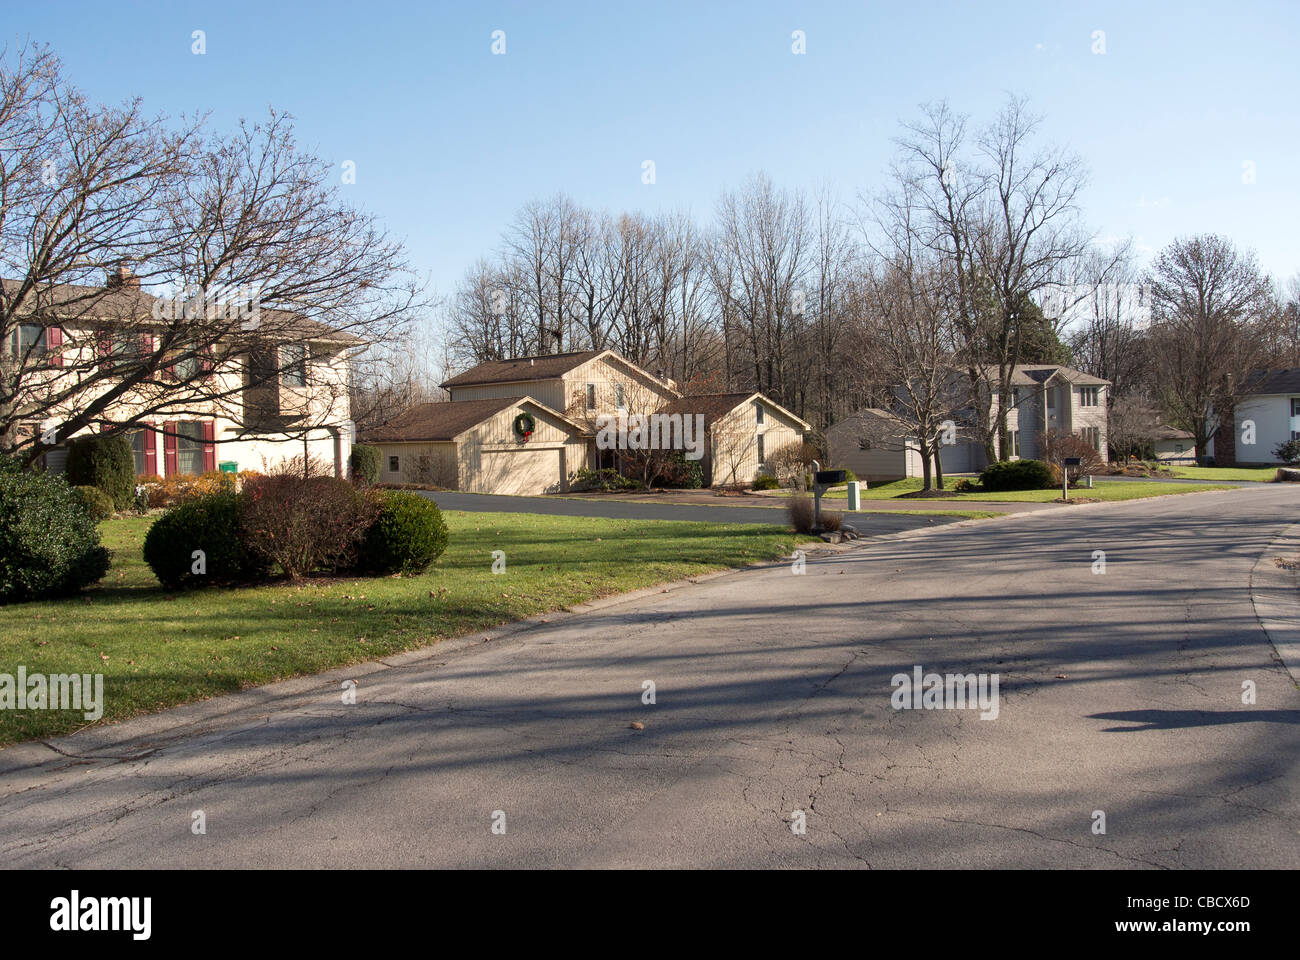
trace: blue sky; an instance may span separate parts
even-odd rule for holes
[[[900,119],[916,116],[918,103],[941,98],[978,119],[992,115],[1009,92],[1028,96],[1049,137],[1080,152],[1092,174],[1084,200],[1087,222],[1102,236],[1133,236],[1145,251],[1192,232],[1220,232],[1257,251],[1264,268],[1284,279],[1300,272],[1300,189],[1297,185],[1300,5],[1294,2],[1144,3],[621,3],[159,2],[55,3],[6,9],[5,40],[26,36],[50,43],[64,60],[68,77],[95,98],[112,102],[139,95],[152,110],[170,113],[209,111],[218,126],[263,116],[269,104],[294,115],[300,142],[336,164],[355,161],[358,181],[344,190],[407,243],[414,265],[446,294],[476,257],[495,250],[502,228],[524,201],[563,190],[582,204],[619,210],[688,210],[707,221],[719,192],[764,169],[779,185],[811,189],[828,182],[845,200],[880,185]],[[192,31],[205,30],[207,54],[191,54]],[[506,31],[506,55],[491,54],[493,30]],[[806,55],[790,52],[795,29],[806,32]],[[656,184],[641,183],[642,161],[656,163]],[[1105,54],[1092,53],[1095,30],[1105,31]],[[1245,163],[1253,164],[1254,183],[1242,183]]]

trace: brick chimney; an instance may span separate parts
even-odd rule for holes
[[[126,287],[139,289],[140,281],[126,265],[119,265],[108,273],[105,286],[110,289],[114,289]]]

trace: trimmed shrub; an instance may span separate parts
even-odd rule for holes
[[[634,480],[623,476],[613,469],[608,468],[597,470],[583,468],[576,471],[574,479],[570,486],[571,491],[613,491],[639,488],[639,484]]]
[[[776,477],[770,474],[759,474],[753,482],[752,489],[756,491],[777,489],[781,486]]]
[[[1000,461],[989,466],[981,473],[980,484],[984,490],[994,492],[1041,489],[1053,486],[1053,474],[1048,465],[1038,460],[1020,460],[1016,461]]]
[[[699,489],[703,488],[704,473],[702,460],[691,460],[686,458],[683,452],[675,451],[667,458],[661,483],[664,487],[680,489]]]
[[[290,466],[286,470],[250,480],[240,495],[241,521],[245,543],[253,553],[277,565],[295,581],[314,571],[348,569],[355,565],[359,544],[376,517],[378,507],[375,498],[364,494],[347,481],[327,476],[303,476]]]
[[[980,489],[977,484],[973,483],[967,478],[958,478],[953,486],[953,492],[963,493],[976,492]]]
[[[113,515],[115,511],[114,503],[110,496],[99,488],[92,486],[77,486],[71,488],[74,496],[78,500],[94,521],[98,522],[107,519]]]
[[[108,570],[111,555],[100,543],[96,523],[63,477],[42,472],[23,472],[14,461],[0,463],[0,604],[72,594],[101,579]]]
[[[380,496],[377,516],[366,532],[360,551],[360,565],[369,572],[415,574],[423,572],[444,552],[448,542],[448,532],[439,509],[432,499],[412,493],[392,492]]]
[[[357,445],[352,448],[349,458],[349,475],[354,483],[374,484],[378,480],[380,473],[382,452],[379,447],[368,445]]]
[[[113,501],[116,510],[127,510],[134,500],[135,473],[134,458],[130,442],[123,435],[101,435],[97,434],[72,438],[69,442],[66,465],[67,481],[74,486],[94,486],[104,491]]]
[[[254,580],[265,576],[269,565],[246,548],[242,535],[238,497],[231,491],[224,490],[190,498],[169,509],[148,529],[143,546],[143,557],[160,583],[169,589],[189,589],[209,584]],[[194,555],[195,551],[203,551],[202,566]]]

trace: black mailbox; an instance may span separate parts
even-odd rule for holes
[[[814,482],[819,485],[824,486],[830,486],[846,482],[847,475],[845,470],[824,470],[815,472],[814,477]]]
[[[1080,466],[1082,461],[1080,457],[1068,457],[1063,460],[1065,466]]]

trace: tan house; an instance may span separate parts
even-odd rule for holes
[[[32,385],[18,409],[31,409],[30,419],[21,422],[20,435],[41,436],[115,387],[113,371],[158,353],[161,372],[111,402],[94,422],[71,435],[116,431],[143,413],[147,417],[126,432],[134,450],[137,475],[186,475],[217,469],[220,462],[233,462],[239,470],[260,470],[305,454],[330,466],[337,476],[345,476],[354,433],[350,417],[350,353],[361,342],[355,336],[283,311],[262,310],[247,332],[236,323],[218,350],[169,365],[161,345],[180,321],[155,319],[157,298],[140,290],[139,281],[123,270],[110,277],[104,289],[80,286],[55,288],[55,303],[78,304],[63,317],[57,307],[47,312],[44,324],[19,323],[0,348],[5,363],[23,363],[25,379]],[[42,458],[47,469],[62,472],[67,450],[61,446],[47,451]],[[68,396],[65,402],[51,406],[40,399],[43,393]]]
[[[505,494],[541,494],[567,491],[579,468],[621,468],[623,454],[598,442],[600,424],[611,418],[653,414],[701,416],[709,437],[703,451],[706,478],[713,483],[751,483],[768,453],[789,442],[798,442],[810,425],[757,393],[682,396],[674,382],[645,370],[610,349],[487,361],[442,383],[450,396],[450,402],[419,405],[384,427],[368,431],[361,440],[381,448],[381,480],[426,483],[473,492]]]
[[[574,472],[589,465],[590,440],[583,425],[526,396],[419,404],[389,423],[366,434],[365,442],[381,447],[380,480],[387,482],[414,482],[470,492],[521,495],[564,492]]]

